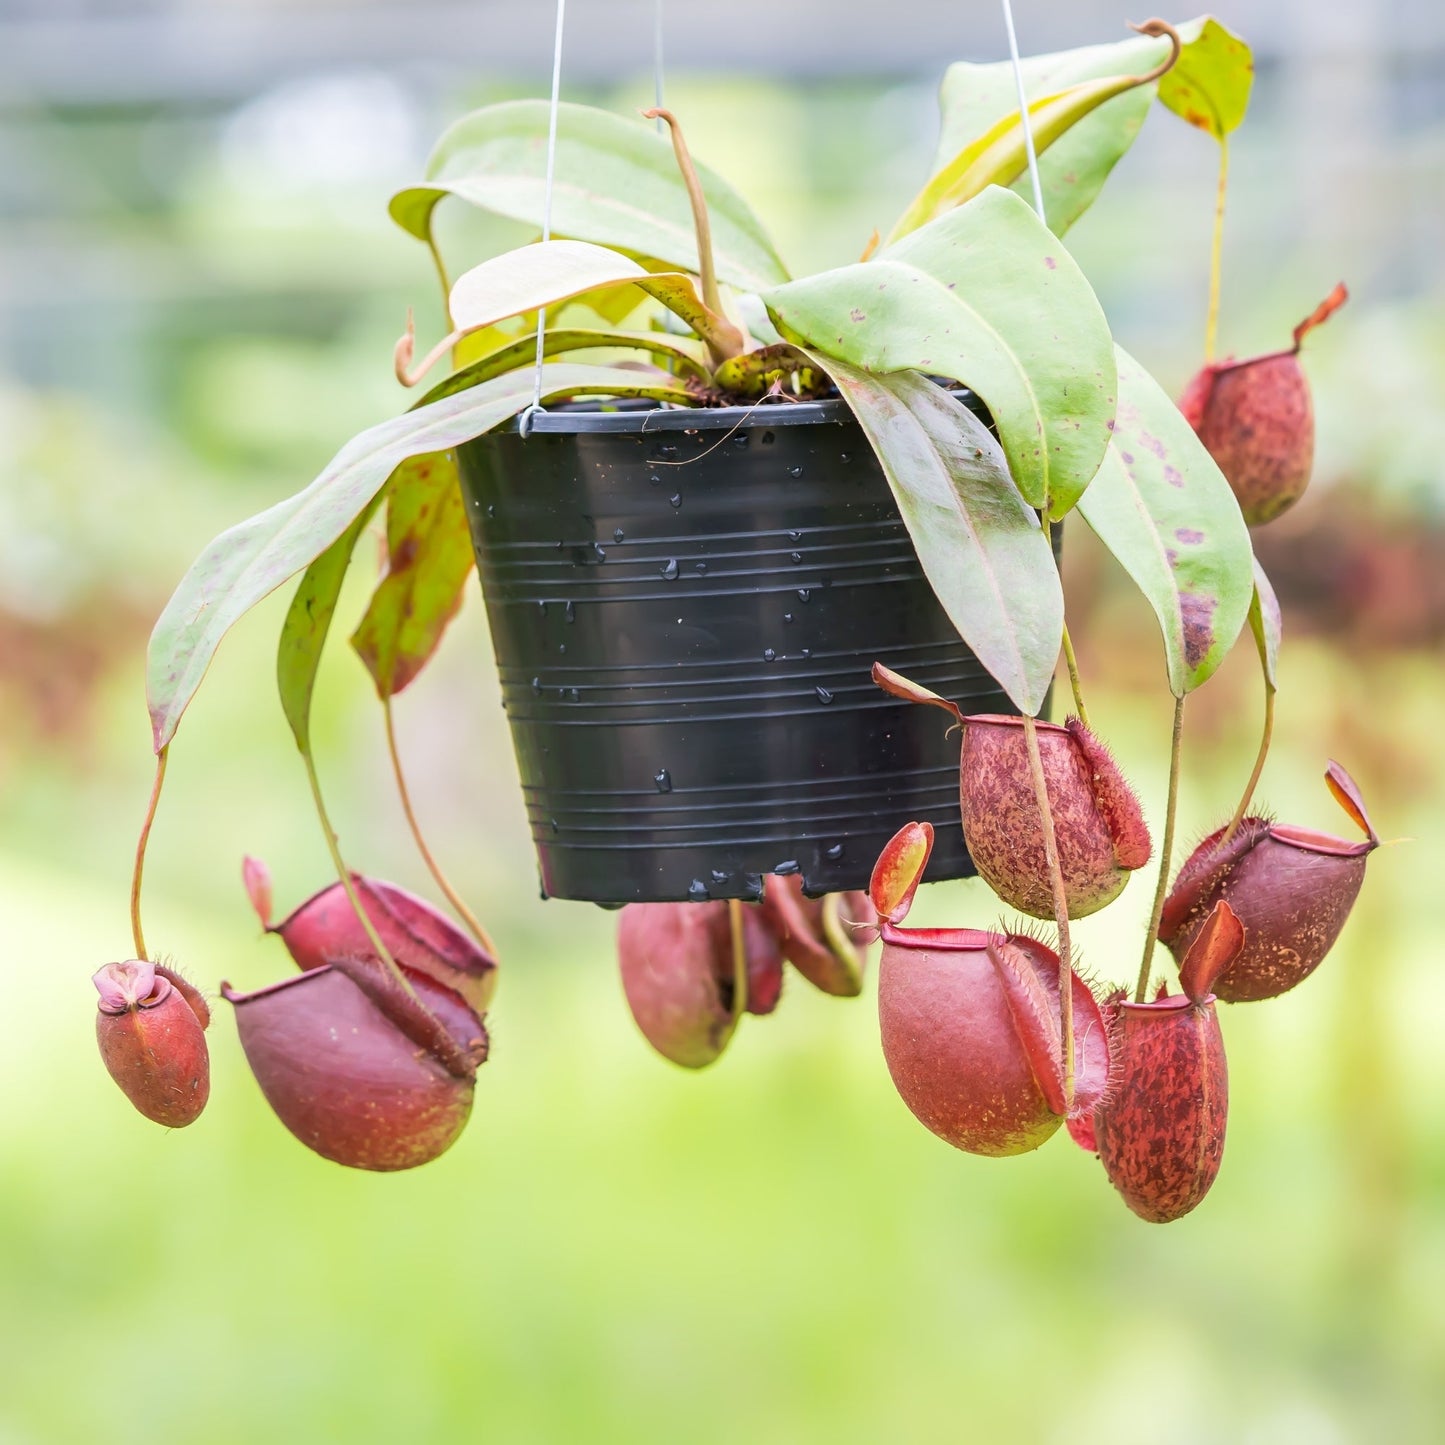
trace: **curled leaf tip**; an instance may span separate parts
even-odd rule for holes
[[[919,685],[875,661],[870,672],[873,683],[884,691],[902,700],[939,707],[951,713],[961,723],[964,717],[958,705]]]
[[[1343,281],[1336,285],[1328,296],[1293,331],[1293,351],[1298,352],[1305,336],[1312,330],[1322,324],[1348,300],[1349,292]]]
[[[1129,28],[1142,35],[1153,38],[1167,37],[1171,44],[1171,53],[1155,68],[1138,78],[1137,84],[1145,84],[1160,78],[1173,67],[1181,55],[1183,46],[1182,40],[1175,28],[1167,22],[1156,16],[1142,23],[1129,22]]]

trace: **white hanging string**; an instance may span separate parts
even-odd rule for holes
[[[659,110],[665,107],[664,84],[663,43],[663,0],[654,0],[654,106]],[[665,130],[665,123],[660,116],[655,119],[655,127],[660,134]]]
[[[1002,0],[1002,4],[1018,98],[1021,123],[1024,135],[1027,160],[1037,214],[1047,225],[1046,212],[1028,103],[1025,90],[1012,9],[1011,0]]]
[[[542,242],[551,240],[551,228],[564,30],[566,0],[557,0],[554,45],[542,230]],[[536,343],[533,402],[519,417],[519,432],[524,438],[528,434],[534,414],[542,409],[542,395],[545,346],[546,307],[539,309]]]

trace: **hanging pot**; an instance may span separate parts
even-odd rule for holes
[[[958,636],[927,583],[878,462],[843,402],[695,410],[565,408],[534,414],[525,438],[515,424],[459,448],[460,468],[485,602],[544,895],[606,903],[762,896],[764,874],[801,874],[806,894],[866,888],[872,863],[902,820],[926,820],[935,827],[934,877],[973,873],[963,842],[957,800],[957,743],[936,716],[879,692],[869,675],[876,659],[977,713],[1011,711],[1011,704]]]

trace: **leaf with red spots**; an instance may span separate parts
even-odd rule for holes
[[[1222,473],[1170,398],[1131,356],[1118,350],[1120,391],[1118,418],[1105,463],[1080,501],[1079,510],[1095,533],[1135,581],[1157,615],[1163,633],[1169,684],[1177,697],[1197,688],[1215,672],[1245,622],[1254,591],[1253,552],[1238,504]]]
[[[1251,47],[1210,15],[1190,26],[1193,32],[1174,67],[1160,79],[1158,92],[1161,103],[1194,126],[1221,141],[1243,121],[1249,102],[1254,74]]]
[[[463,588],[475,562],[453,451],[412,458],[393,473],[387,506],[387,568],[351,641],[370,673],[383,700],[403,690],[427,663],[462,601]]]

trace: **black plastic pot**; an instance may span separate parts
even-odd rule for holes
[[[865,887],[878,851],[904,821],[929,820],[937,831],[930,878],[972,874],[962,837],[958,796],[959,742],[941,712],[892,700],[869,680],[876,659],[977,713],[1013,708],[958,636],[929,589],[878,463],[843,402],[711,410],[564,410],[535,414],[525,439],[515,426],[460,448],[461,473],[495,651],[545,895],[604,903],[760,896],[764,873],[801,873],[808,894]]]

